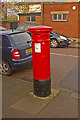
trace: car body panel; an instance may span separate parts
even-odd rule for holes
[[[68,46],[72,43],[71,42],[70,38],[67,37],[63,35],[52,31],[51,33],[50,31],[50,39],[53,40],[51,39],[56,39],[58,42],[59,43],[59,47],[64,46]],[[61,39],[60,37],[61,36],[64,38],[66,39]]]
[[[30,62],[32,62],[32,52],[28,53],[26,53],[26,49],[32,49],[32,44],[29,42],[28,44],[26,40],[26,43],[18,45],[14,45],[11,39],[10,35],[15,34],[20,34],[24,32],[14,31],[15,32],[8,31],[6,31],[8,32],[4,32],[0,33],[0,36],[2,36],[2,59],[8,62],[10,66],[12,69],[13,70],[17,70],[23,67],[23,68],[27,66],[25,65],[28,64]],[[12,56],[12,52],[14,49],[18,49],[19,53],[20,51],[20,57],[22,58],[18,59],[13,59]],[[26,32],[25,34],[27,34]]]

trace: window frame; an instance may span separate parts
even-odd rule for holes
[[[57,22],[55,21],[61,22],[59,21],[66,22],[67,20],[67,14],[63,13],[54,13],[56,14],[52,14],[52,21],[54,21]],[[57,19],[54,19],[54,15],[57,15]],[[63,16],[66,15],[66,19],[63,19]],[[61,15],[61,19],[59,19],[59,15]]]
[[[31,20],[33,16],[34,17],[36,16],[33,15],[31,16],[26,16],[26,22],[28,23],[31,22],[29,23],[34,23],[36,22]],[[31,21],[27,21],[27,17],[30,17],[30,20]]]
[[[30,22],[31,21],[27,21],[27,17],[31,17],[30,16],[26,16],[26,22]]]

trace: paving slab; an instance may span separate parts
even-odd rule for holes
[[[6,80],[4,78],[3,80],[3,91],[4,93],[6,89],[6,92],[16,96],[23,96],[28,93],[28,92],[32,90],[32,83],[23,81],[19,79],[17,79],[15,80],[10,78]]]
[[[22,84],[19,83],[14,86],[10,87],[6,90],[7,92],[17,96],[23,96],[28,93],[28,92],[32,90],[32,84],[26,83],[20,83]]]
[[[15,108],[14,109],[22,111],[35,115],[41,111],[55,96],[59,93],[59,91],[55,89],[52,89],[51,95],[48,97],[43,98],[45,97],[37,97],[30,93],[33,93],[31,92],[18,101],[12,105],[11,104],[11,108]]]
[[[75,92],[73,93],[72,93],[71,97],[78,99],[80,99],[80,94],[79,94]]]
[[[56,99],[54,99],[47,105],[45,109],[43,109],[40,113],[36,115],[36,118],[46,118],[44,117],[49,118],[78,118],[78,99],[76,99],[71,96],[72,94],[72,92],[71,91],[63,90],[59,93],[61,94],[56,95],[58,96],[54,98]]]
[[[14,109],[10,107],[7,107],[2,116],[4,118],[12,118],[10,120],[14,119],[15,120],[15,118],[31,118],[35,118],[35,116],[31,114],[29,114],[25,112]],[[21,120],[22,119],[20,119],[20,120]]]
[[[13,86],[15,86],[16,82],[16,80],[15,80],[10,77],[9,76],[6,80],[6,76],[2,76],[2,86],[3,90],[5,90],[10,87]]]
[[[19,96],[15,96],[11,94],[4,92],[2,94],[2,101],[3,99],[2,104],[2,116],[8,117],[6,115],[9,109],[9,106],[21,98]]]
[[[2,75],[0,75],[0,120],[2,117]]]

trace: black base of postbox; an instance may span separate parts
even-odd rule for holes
[[[34,91],[34,95],[41,97],[46,97],[50,95],[51,93],[51,78],[44,80],[39,80],[33,79]]]

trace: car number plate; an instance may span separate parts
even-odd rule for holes
[[[32,48],[28,49],[25,51],[28,53],[32,52]]]

